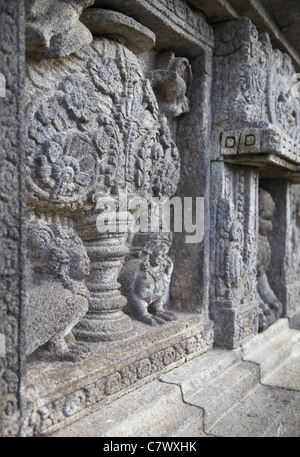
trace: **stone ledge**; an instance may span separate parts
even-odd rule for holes
[[[204,49],[214,47],[214,42],[213,31],[202,12],[192,9],[185,1],[179,0],[127,0],[125,3],[118,0],[96,0],[94,6],[106,7],[119,10],[123,13],[126,14],[150,29],[156,34],[156,46],[159,51],[165,51],[170,50],[179,55],[191,58],[202,54]]]
[[[137,391],[130,393],[116,402],[88,416],[51,436],[58,437],[166,437],[183,437],[187,436],[194,437],[205,436],[202,429],[203,425],[203,411],[199,408],[188,405],[183,402],[180,390],[178,386],[161,383],[157,381],[153,382],[144,386]]]
[[[153,328],[138,322],[134,322],[134,330],[131,338],[124,342],[104,343],[89,343],[90,353],[86,359],[76,364],[68,362],[47,362],[39,360],[37,356],[29,361],[27,373],[28,399],[28,422],[39,424],[37,429],[24,433],[42,434],[51,433],[59,429],[113,401],[125,394],[157,378],[161,372],[165,372],[211,349],[213,342],[213,332],[211,323],[201,324],[198,316],[178,312],[178,321],[165,324],[163,335],[160,327]],[[37,406],[33,408],[29,406],[30,401]]]
[[[279,168],[283,171],[289,171],[294,172],[300,163],[300,148],[296,141],[284,134],[276,127],[271,127],[266,129],[254,128],[222,132],[220,139],[220,155],[227,163],[236,163],[243,165],[255,166],[261,168],[269,168],[271,174],[273,171],[272,167]]]

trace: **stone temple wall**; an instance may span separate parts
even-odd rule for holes
[[[284,38],[274,40],[274,29],[262,30],[256,16],[246,17],[235,9],[235,4],[194,0],[68,0],[0,0],[1,67],[0,71],[1,187],[0,334],[1,436],[37,436],[51,434],[193,358],[216,348],[235,349],[282,317],[293,318],[300,310],[300,97],[296,87],[299,61]]]

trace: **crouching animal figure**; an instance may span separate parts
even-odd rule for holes
[[[25,276],[28,291],[25,314],[26,330],[26,354],[29,355],[38,349],[43,348],[40,356],[47,359],[55,359],[75,362],[83,357],[88,349],[85,345],[77,341],[71,331],[88,311],[88,291],[83,280],[88,276],[90,262],[80,238],[70,229],[66,230],[57,224],[50,224],[37,220],[29,223],[28,238],[28,253],[26,261]]]
[[[136,235],[130,255],[126,260],[119,278],[122,288],[122,292],[127,299],[128,303],[125,312],[134,316],[139,320],[147,324],[152,325],[163,324],[167,321],[171,321],[176,320],[176,316],[171,312],[164,309],[168,303],[171,278],[173,270],[173,263],[168,254],[172,241],[172,234],[156,234],[144,235],[140,234]]]

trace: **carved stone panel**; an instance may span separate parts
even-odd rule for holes
[[[219,346],[230,348],[238,347],[240,341],[246,337],[257,332],[258,320],[258,299],[256,287],[257,220],[258,208],[257,204],[258,174],[255,170],[244,167],[238,168],[213,161],[212,166],[211,234],[211,264],[210,313],[215,325],[215,343]]]
[[[131,333],[131,320],[121,312],[127,300],[119,292],[118,274],[127,253],[126,236],[129,229],[126,218],[128,213],[119,212],[118,221],[123,223],[117,228],[107,227],[103,233],[97,229],[97,218],[109,200],[112,205],[118,200],[119,192],[125,192],[128,197],[128,211],[135,211],[134,200],[139,196],[148,202],[154,197],[169,197],[174,194],[179,178],[180,163],[177,149],[173,141],[164,115],[160,113],[156,99],[149,82],[143,75],[136,57],[123,45],[107,39],[96,39],[90,47],[73,55],[55,61],[31,59],[28,63],[27,94],[27,169],[28,207],[36,214],[52,221],[45,231],[52,232],[55,219],[63,218],[78,234],[84,242],[87,253],[91,261],[91,270],[87,283],[90,294],[90,307],[88,316],[82,320],[73,332],[78,338],[91,341],[119,339]],[[83,303],[81,312],[74,317],[65,317],[66,326],[69,330],[85,315]],[[66,243],[62,242],[62,252]],[[68,260],[64,260],[66,270]],[[71,279],[74,272],[69,272]]]
[[[214,158],[228,162],[258,167],[262,170],[264,177],[271,177],[286,170],[295,171],[300,161],[299,139],[300,105],[299,98],[293,96],[293,77],[296,73],[289,56],[278,50],[272,48],[268,35],[260,34],[248,18],[240,18],[216,26],[216,44],[214,52],[215,77],[214,92],[214,105],[219,108],[214,110],[214,120],[215,126],[214,141],[215,145]]]

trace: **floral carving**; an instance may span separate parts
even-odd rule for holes
[[[136,59],[123,45],[103,39],[94,41],[88,52],[77,52],[77,59],[69,58],[68,65],[73,69],[67,78],[63,63],[58,60],[53,67],[46,59],[38,65],[31,63],[28,80],[28,97],[27,114],[28,136],[27,151],[29,199],[35,205],[51,205],[51,201],[65,208],[70,208],[69,203],[73,202],[72,211],[112,191],[116,192],[118,188],[126,188],[129,193],[139,192],[150,199],[152,195],[173,195],[176,189],[180,172],[179,153],[171,137],[166,118],[160,113],[156,99],[149,82],[145,79]],[[47,86],[44,87],[43,80],[40,75],[47,72]],[[106,57],[106,53],[115,57]]]
[[[53,141],[45,141],[41,148],[41,152],[37,151],[27,157],[27,163],[32,171],[31,175],[28,179],[29,185],[42,196],[52,200],[75,201],[79,199],[83,193],[87,193],[94,182],[97,175],[97,167],[98,160],[93,147],[85,136],[75,136],[67,142],[64,146]],[[94,175],[90,173],[94,169]]]
[[[61,89],[64,94],[62,98],[62,101],[65,105],[70,115],[76,117],[74,118],[83,123],[88,123],[90,119],[92,114],[99,110],[99,105],[98,107],[93,85],[79,77],[75,76],[70,76],[65,79],[61,85]]]
[[[96,61],[91,61],[89,68],[92,79],[96,87],[101,90],[104,94],[109,95],[119,94],[122,90],[122,85],[120,72],[117,65],[113,60],[108,58],[103,57]]]

